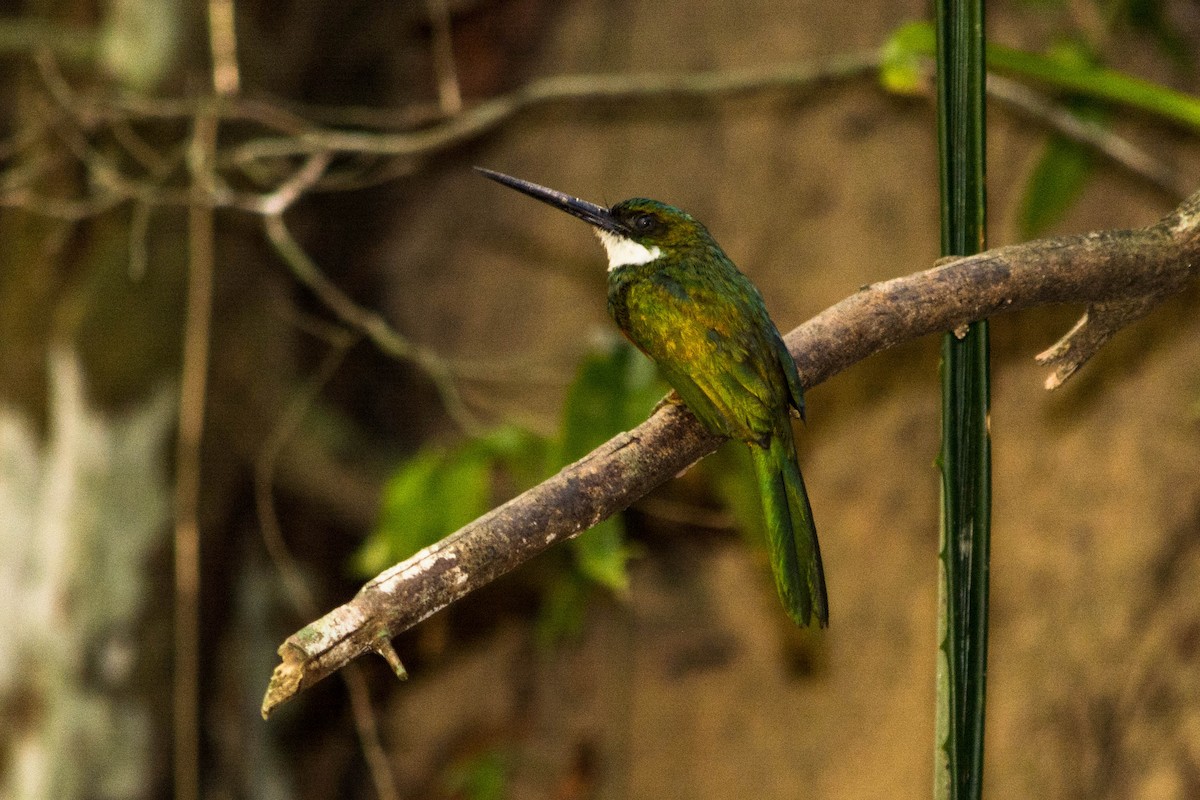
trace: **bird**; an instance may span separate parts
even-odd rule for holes
[[[606,208],[559,191],[489,169],[475,167],[484,176],[590,223],[608,256],[607,309],[620,331],[654,362],[682,402],[710,432],[748,444],[761,495],[772,570],[780,599],[789,617],[799,626],[828,626],[828,603],[823,567],[811,507],[798,462],[790,416],[804,417],[803,389],[796,366],[755,285],[733,263],[703,224],[679,208],[649,198],[631,198]]]

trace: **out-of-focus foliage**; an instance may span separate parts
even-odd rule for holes
[[[584,632],[587,603],[592,586],[588,578],[578,569],[555,570],[544,588],[541,598],[541,604],[536,622],[536,636],[538,644],[543,647],[549,647],[559,642],[577,640]]]
[[[1172,27],[1169,23],[1164,0],[1115,0],[1109,4],[1112,22],[1127,22],[1134,29],[1151,36],[1163,52],[1180,67],[1189,68],[1194,65],[1195,59],[1186,37]]]
[[[566,464],[578,460],[617,433],[631,428],[642,422],[665,390],[651,362],[623,340],[616,340],[612,344],[585,357],[566,398],[557,464]],[[572,545],[578,567],[588,578],[617,592],[624,592],[628,587],[626,564],[628,556],[623,523],[619,517],[610,517],[574,540]]]
[[[423,449],[399,466],[385,487],[378,526],[354,559],[356,571],[370,575],[417,552],[480,516],[495,504],[498,483],[521,491],[557,469],[580,458],[611,437],[640,423],[666,391],[649,360],[622,340],[609,343],[585,357],[567,394],[560,433],[551,439],[514,426],[506,426],[452,448],[432,446]],[[621,593],[629,587],[626,566],[629,554],[621,518],[613,516],[573,540],[574,565],[591,582]],[[579,593],[563,590],[560,600]],[[572,627],[555,623],[555,630]]]
[[[99,33],[99,60],[106,73],[125,88],[143,92],[152,90],[165,79],[173,65],[177,63],[179,46],[182,40],[182,27],[185,17],[181,12],[178,0],[110,0]]]
[[[1018,213],[1018,228],[1021,239],[1032,239],[1041,235],[1062,218],[1081,193],[1094,168],[1094,153],[1091,148],[1055,133],[1048,138],[1041,156],[1026,184]],[[1064,42],[1051,50],[1048,56],[1058,59],[1067,65],[1086,66],[1094,65],[1095,59],[1082,43]],[[1105,117],[1103,108],[1085,98],[1071,98],[1068,105],[1072,113],[1084,120],[1099,124]]]
[[[1081,42],[1060,43],[1045,54],[1031,53],[991,43],[987,45],[987,67],[1023,80],[1046,84],[1067,94],[1066,108],[1082,119],[1099,124],[1106,118],[1106,107],[1116,102],[1200,130],[1200,98],[1100,66],[1094,54]],[[1092,173],[1094,154],[1090,148],[1056,134],[1051,135],[1025,189],[1018,214],[1019,233],[1025,240],[1044,234],[1074,203]],[[895,30],[881,50],[880,83],[896,95],[924,92],[929,72],[927,65],[934,52],[934,32],[929,22],[908,23]],[[1129,0],[1115,5],[1113,14],[1139,20],[1151,30],[1169,53],[1171,39],[1157,0]]]
[[[895,30],[880,49],[880,83],[887,91],[902,95],[919,95],[927,92],[930,70],[928,60],[931,52],[933,32],[929,24],[922,21],[903,25]]]
[[[460,797],[464,800],[499,800],[508,794],[509,774],[512,768],[511,759],[506,753],[496,750],[489,750],[451,767],[446,773],[443,780],[445,789],[455,797]]]
[[[354,558],[355,569],[364,574],[372,574],[430,545],[484,513],[492,506],[494,472],[500,469],[526,484],[544,460],[545,442],[535,435],[513,426],[505,426],[453,448],[428,445],[397,468],[384,488],[378,525]]]
[[[730,441],[721,446],[717,452],[703,462],[706,475],[720,501],[733,517],[737,527],[755,547],[766,547],[766,530],[762,507],[761,491],[758,485],[749,449],[742,442]]]
[[[1026,184],[1018,213],[1019,236],[1023,239],[1037,238],[1058,222],[1078,197],[1093,171],[1094,161],[1092,151],[1086,146],[1056,135],[1049,138],[1039,159]]]
[[[1200,129],[1200,97],[1179,91],[1090,62],[1066,61],[1057,56],[1032,53],[989,42],[986,55],[988,69],[1096,101],[1120,104],[1161,117],[1193,129]],[[922,21],[905,24],[894,32],[883,48],[884,85],[891,89],[894,82],[903,88],[914,74],[915,57],[932,58],[934,53],[934,33],[930,23]]]

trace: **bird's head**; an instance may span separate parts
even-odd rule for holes
[[[609,257],[609,272],[627,266],[645,264],[700,248],[717,247],[704,225],[682,210],[658,201],[641,198],[629,199],[606,208],[540,185],[500,173],[477,167],[478,171],[489,178],[584,220],[593,226]]]

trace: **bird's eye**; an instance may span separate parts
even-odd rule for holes
[[[640,233],[649,233],[656,229],[658,223],[654,216],[650,214],[640,214],[633,219],[632,223],[635,230]]]

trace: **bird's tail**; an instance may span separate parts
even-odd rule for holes
[[[790,617],[800,626],[811,625],[814,619],[822,627],[828,626],[828,605],[821,558],[812,512],[796,457],[791,431],[772,436],[767,447],[750,444],[763,503],[773,571],[779,595]]]

